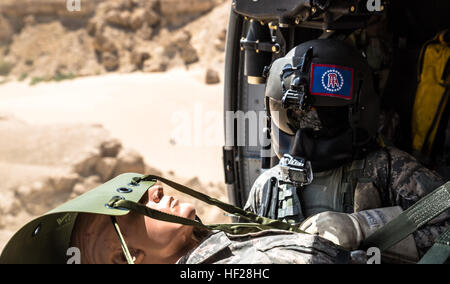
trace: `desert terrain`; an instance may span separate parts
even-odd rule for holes
[[[15,232],[28,221],[124,172],[152,173],[162,175],[227,202],[222,166],[223,124],[223,95],[224,45],[229,7],[229,1],[192,0],[188,6],[169,10],[164,0],[108,0],[91,2],[78,18],[66,13],[60,5],[61,0],[43,0],[41,6],[20,7],[25,1],[5,1],[0,4],[0,25],[10,27],[0,32],[0,67],[10,67],[0,77],[0,177],[2,181],[0,207],[0,252]],[[179,196],[181,200],[193,202],[201,219],[206,223],[230,222],[219,210],[168,189],[167,194]],[[151,11],[150,15],[139,16],[144,11]]]

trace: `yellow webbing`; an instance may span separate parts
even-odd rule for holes
[[[415,151],[420,152],[426,155],[430,154],[443,113],[448,102],[449,80],[448,76],[444,77],[445,68],[450,57],[450,46],[444,41],[444,34],[449,31],[444,31],[437,35],[435,38],[424,45],[419,61],[418,84],[412,115],[412,146]]]

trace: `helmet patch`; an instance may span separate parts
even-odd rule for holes
[[[311,64],[311,78],[310,91],[311,95],[326,96],[335,97],[350,100],[352,99],[353,87],[353,69],[346,67],[334,65],[318,64]]]

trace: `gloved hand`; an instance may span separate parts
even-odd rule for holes
[[[300,229],[309,233],[318,235],[331,241],[349,250],[356,250],[362,241],[378,229],[399,215],[403,210],[397,206],[395,207],[391,207],[368,210],[350,214],[327,211],[312,216],[307,219],[301,224]]]

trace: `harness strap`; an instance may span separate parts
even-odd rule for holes
[[[142,215],[144,215],[153,219],[186,225],[191,226],[199,227],[207,229],[207,227],[198,221],[180,217],[178,216],[155,210],[146,206],[132,201],[119,199],[113,199],[107,204],[111,207],[117,209],[125,209],[134,211]]]
[[[127,200],[117,199],[109,203],[110,206],[117,209],[118,208],[132,210],[135,212],[157,220],[191,226],[197,227],[208,230],[218,230],[235,235],[261,231],[275,228],[273,226],[255,223],[245,223],[223,224],[204,224],[199,221],[189,219],[170,214],[153,209],[146,206],[142,204]],[[293,229],[288,231],[294,231]],[[297,230],[298,233],[301,230]]]
[[[217,207],[228,213],[240,216],[253,223],[255,223],[265,228],[278,229],[302,233],[306,233],[296,226],[288,223],[259,216],[249,211],[247,211],[233,205],[225,203],[217,199],[209,197],[209,196],[177,183],[155,175],[148,175],[146,176],[133,178],[132,183],[136,184],[142,181],[158,180],[181,192],[189,195],[206,203]],[[176,218],[166,216],[164,212],[155,213],[153,209],[148,208],[147,212],[153,212],[153,218],[163,217],[159,220],[178,223],[183,219],[192,225],[197,226],[200,222],[192,223],[192,220],[176,216]],[[114,206],[126,208],[130,203],[125,200],[117,200]],[[136,204],[136,209],[141,208],[140,204]],[[226,225],[225,223],[220,225]]]
[[[364,173],[364,168],[367,160],[363,159],[361,160],[356,160],[352,162],[350,168],[344,168],[344,172],[343,174],[345,178],[345,182],[350,184],[350,186],[343,194],[343,208],[345,213],[349,214],[354,213],[354,208],[355,202],[354,198],[355,194],[355,190],[359,182],[367,182],[367,178],[365,178]]]
[[[449,258],[450,254],[450,228],[448,228],[445,232],[441,234],[439,238],[435,241],[435,243],[427,252],[421,259],[418,263],[419,264],[443,264]]]
[[[450,182],[447,182],[417,202],[412,206],[403,212],[397,217],[364,240],[360,247],[361,249],[366,250],[371,247],[376,247],[383,251],[391,247],[418,229],[450,207]]]

